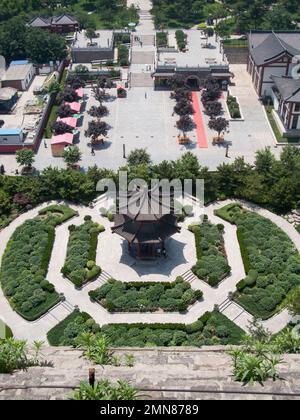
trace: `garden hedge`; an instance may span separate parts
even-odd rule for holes
[[[84,224],[80,226],[75,226],[73,225],[69,226],[70,235],[69,239],[66,259],[65,264],[61,271],[68,279],[72,281],[74,285],[78,288],[82,287],[86,282],[91,281],[98,277],[101,273],[101,268],[95,264],[99,233],[104,231],[104,227],[92,221],[90,216],[86,216]]]
[[[200,347],[206,345],[236,345],[240,344],[244,331],[222,314],[218,312],[207,313],[197,321],[192,324],[187,325],[183,324],[114,324],[104,325],[100,331],[107,335],[113,347],[129,347],[176,346],[191,346]]]
[[[189,230],[194,233],[195,237],[196,252],[198,261],[192,270],[197,277],[205,281],[214,288],[216,286],[230,273],[231,269],[228,263],[224,245],[223,235],[224,227],[223,225],[214,225],[209,222],[206,215],[201,225],[193,225],[189,227]]]
[[[52,307],[60,301],[60,296],[55,291],[54,286],[47,281],[46,278],[49,263],[55,238],[55,227],[75,214],[72,210],[64,206],[59,206],[55,208],[55,213],[47,208],[41,211],[39,216],[33,219],[27,221],[16,229],[7,246],[3,256],[0,277],[2,288],[12,307],[24,318],[29,321],[33,321],[39,318]]]
[[[86,313],[76,310],[48,332],[47,337],[48,341],[51,346],[74,346],[76,337],[83,333],[89,332],[96,333],[100,331],[99,325]]]
[[[244,334],[244,331],[222,314],[218,312],[206,313],[194,323],[186,325],[184,324],[108,324],[100,328],[89,315],[76,311],[69,316],[50,331],[47,336],[50,344],[54,346],[58,346],[75,345],[75,340],[77,336],[83,332],[104,333],[108,338],[112,347],[141,347],[164,346],[191,346],[200,347],[204,345],[239,345]]]
[[[263,319],[267,319],[275,314],[282,306],[288,293],[294,288],[300,284],[300,257],[289,237],[276,225],[271,221],[256,213],[226,206],[226,207],[216,212],[218,215],[222,215],[232,220],[237,226],[237,233],[247,277],[238,284],[234,299],[249,312],[256,317]]]
[[[186,311],[190,305],[194,304],[198,300],[202,298],[203,294],[200,290],[192,290],[191,285],[182,278],[178,277],[175,282],[137,282],[122,282],[111,279],[99,288],[88,293],[93,301],[96,301],[110,312],[153,312],[160,309],[167,312],[182,311]]]

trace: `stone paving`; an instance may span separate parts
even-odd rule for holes
[[[233,201],[228,201],[213,204],[204,209],[212,224],[223,223],[225,227],[224,239],[229,264],[232,269],[231,275],[216,288],[212,288],[204,282],[193,276],[190,270],[196,260],[193,235],[186,228],[193,220],[187,220],[182,227],[182,232],[168,242],[168,259],[152,263],[137,262],[130,257],[122,239],[116,235],[110,233],[111,222],[101,216],[98,210],[107,198],[103,195],[95,208],[70,205],[80,213],[78,217],[58,227],[56,231],[56,238],[50,263],[47,278],[55,287],[58,292],[64,294],[66,302],[59,305],[36,322],[30,323],[24,320],[13,311],[0,289],[0,316],[13,330],[16,337],[30,340],[45,339],[47,331],[63,318],[76,306],[81,310],[87,312],[101,325],[109,323],[134,323],[138,322],[151,323],[192,323],[207,311],[212,311],[216,304],[222,308],[225,302],[225,314],[242,328],[247,330],[248,323],[252,320],[252,316],[234,303],[227,303],[228,294],[235,290],[236,285],[245,275],[244,268],[236,235],[236,227],[220,219],[214,215],[214,210]],[[71,282],[65,279],[60,272],[61,268],[64,264],[69,234],[68,227],[71,223],[76,225],[83,224],[84,216],[90,214],[95,221],[102,224],[106,227],[106,231],[100,235],[96,261],[107,274],[105,279],[112,276],[121,281],[173,281],[179,275],[185,275],[191,283],[192,288],[202,290],[204,295],[202,301],[195,303],[186,314],[174,313],[121,313],[111,314],[99,305],[90,301],[88,292],[100,286],[99,282],[90,283],[80,291],[76,290]],[[271,220],[287,233],[300,253],[300,236],[293,227],[284,219],[266,210],[246,203],[242,203],[247,209],[255,211]],[[8,242],[15,229],[27,220],[36,216],[39,210],[49,203],[45,204],[23,214],[0,232],[0,255],[2,256]],[[263,324],[274,333],[279,331],[292,319],[288,312],[284,310]]]
[[[230,348],[214,346],[201,349],[183,347],[177,348],[113,349],[116,356],[121,357],[128,353],[133,354],[136,364],[132,367],[96,366],[81,356],[83,352],[69,348],[44,348],[42,352],[42,359],[51,365],[30,368],[26,371],[19,371],[9,375],[0,375],[0,400],[4,400],[67,399],[73,389],[79,387],[80,382],[88,380],[89,369],[94,367],[96,379],[107,378],[114,383],[121,379],[128,381],[134,386],[139,389],[143,399],[168,400],[269,400],[294,399],[300,400],[300,355],[288,355],[282,356],[283,362],[278,368],[280,379],[275,382],[269,380],[262,386],[258,384],[243,386],[239,383],[234,381],[232,374],[232,361],[226,352]]]

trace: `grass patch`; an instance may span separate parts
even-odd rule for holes
[[[273,111],[274,107],[272,106],[265,106],[265,109],[271,126],[274,134],[278,143],[294,144],[298,144],[300,143],[300,139],[298,138],[289,138],[282,136],[282,135],[279,129],[276,121],[273,115]]]
[[[52,132],[52,127],[53,123],[57,120],[57,113],[59,106],[57,105],[53,105],[45,130],[44,135],[46,136],[44,137],[48,139],[52,138],[53,133]]]
[[[0,321],[0,340],[4,340],[8,338],[12,338],[13,336],[12,330],[1,320]]]
[[[158,47],[167,47],[168,45],[168,36],[166,32],[157,32],[156,35],[156,42]]]
[[[214,214],[219,217],[228,222],[232,224],[234,224],[237,216],[241,213],[242,209],[242,206],[238,204],[234,203],[225,206],[219,209],[214,211]]]

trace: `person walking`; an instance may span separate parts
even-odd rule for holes
[[[95,151],[93,147],[91,150],[92,157],[93,156],[95,156]]]
[[[145,99],[147,99],[147,92],[145,92]]]

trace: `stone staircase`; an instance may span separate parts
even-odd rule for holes
[[[152,78],[150,73],[131,73],[130,77],[131,83],[131,87],[152,87],[154,86],[154,82]]]
[[[145,399],[174,400],[178,399],[191,400],[239,400],[244,399],[257,400],[265,400],[300,399],[300,355],[288,355],[283,357],[284,362],[279,369],[281,379],[275,382],[271,381],[263,385],[244,386],[233,381],[231,361],[226,352],[228,348],[221,347],[187,348],[176,348],[114,349],[115,353],[120,356],[130,352],[135,356],[135,363],[134,368],[106,366],[95,366],[96,379],[107,378],[115,383],[119,379],[127,380],[140,390]],[[87,381],[89,368],[93,367],[90,362],[84,359],[79,351],[69,348],[55,348],[47,347],[43,351],[44,366],[31,368],[26,371],[17,372],[12,375],[0,375],[0,400],[11,399],[40,400],[59,399],[67,399],[72,390],[78,388],[81,381]]]

